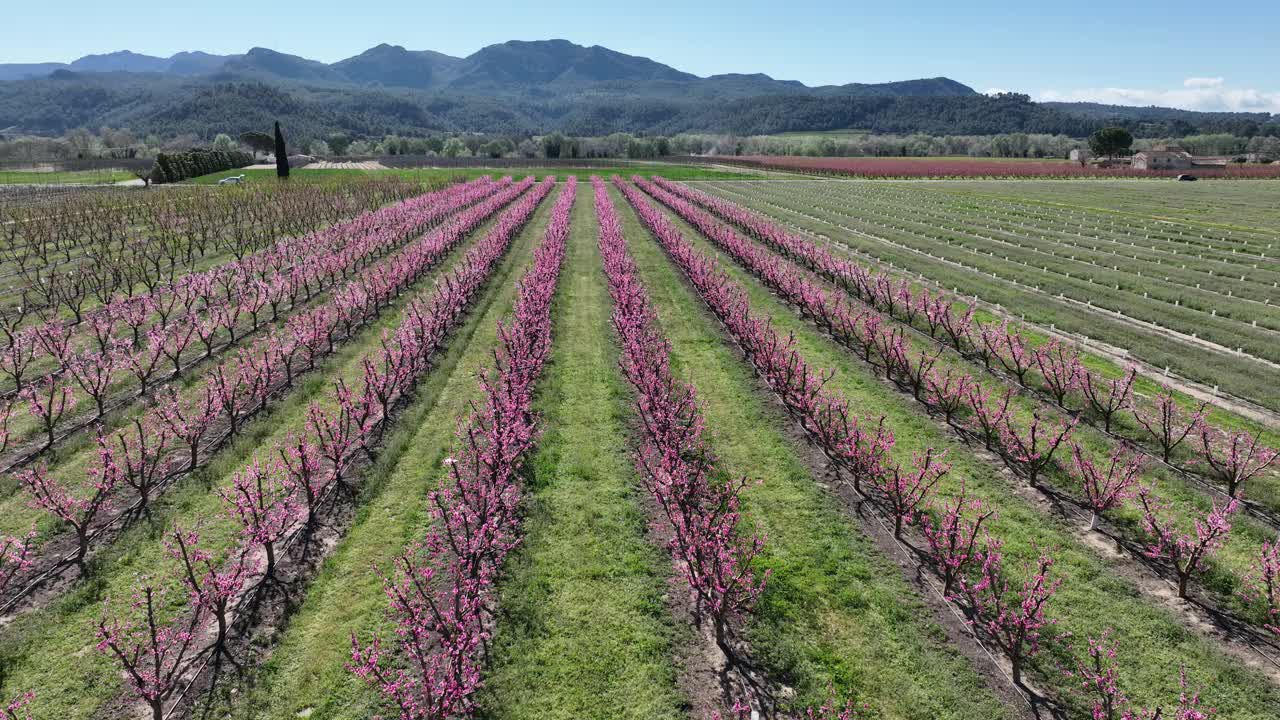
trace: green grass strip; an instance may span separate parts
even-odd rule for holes
[[[509,575],[501,588],[500,613],[483,703],[485,717],[553,720],[685,718],[672,664],[672,644],[677,631],[663,600],[670,560],[645,540],[645,516],[636,501],[640,491],[633,469],[627,435],[630,395],[617,367],[617,350],[609,320],[611,304],[596,243],[598,229],[589,192],[576,203],[556,307],[553,358],[540,385],[538,404],[545,429],[528,478],[529,508],[524,546],[508,561]]]

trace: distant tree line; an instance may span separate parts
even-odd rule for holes
[[[339,132],[310,138],[283,124],[297,153],[326,157],[435,156],[449,158],[579,159],[604,158],[646,159],[674,155],[760,155],[902,157],[958,156],[1017,158],[1065,158],[1072,149],[1089,147],[1087,139],[1060,134],[1034,133],[1004,133],[989,135],[884,134],[856,131],[755,136],[711,133],[682,133],[670,136],[619,133],[590,137],[556,133],[538,134],[431,133],[419,136],[388,134],[375,137]],[[61,138],[18,137],[0,140],[0,164],[87,158],[154,157],[199,148],[250,153],[254,158],[274,154],[273,125],[269,122],[262,128],[233,136],[228,133],[215,133],[211,142],[189,135],[163,142],[152,136],[139,140],[131,132],[104,128],[100,135],[80,130]],[[1133,139],[1129,149],[1136,152],[1158,144],[1177,144],[1198,155],[1280,159],[1280,135],[1257,135],[1250,137],[1219,133]]]

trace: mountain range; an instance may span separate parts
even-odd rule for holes
[[[563,40],[505,42],[488,46],[464,58],[384,44],[338,62],[325,63],[256,46],[239,56],[184,51],[166,58],[125,51],[83,57],[69,63],[0,64],[0,132],[54,134],[80,127],[120,127],[163,135],[193,133],[206,139],[217,133],[261,129],[277,118],[301,138],[337,132],[360,136],[438,132],[536,133],[558,131],[576,135],[602,135],[610,132],[663,133],[702,131],[745,134],[859,128],[878,132],[972,134],[1019,131],[1082,134],[1118,113],[1037,104],[1020,95],[987,96],[946,77],[871,84],[857,83],[812,87],[758,73],[697,76],[650,59]],[[1234,120],[1264,124],[1272,119],[1263,112]],[[1128,114],[1126,122],[1145,123],[1143,114]]]
[[[553,93],[612,83],[651,84],[656,92],[678,89],[702,95],[750,95],[792,93],[827,95],[959,96],[977,94],[972,88],[946,78],[886,83],[809,87],[797,81],[776,80],[764,74],[723,74],[703,78],[643,57],[629,55],[598,46],[584,47],[565,40],[513,41],[488,46],[463,59],[430,50],[412,51],[396,45],[381,44],[353,57],[329,64],[260,47],[239,55],[216,55],[198,51],[178,53],[166,58],[125,51],[88,55],[68,63],[0,64],[0,81],[42,78],[64,73],[155,73],[179,77],[203,77],[215,80],[251,78],[341,86],[413,89],[485,94],[507,94],[514,90],[540,88]]]

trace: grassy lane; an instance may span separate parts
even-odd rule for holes
[[[884,413],[896,436],[895,459],[904,460],[926,447],[947,448],[953,468],[938,489],[944,495],[954,495],[963,479],[970,495],[999,510],[1000,516],[991,525],[992,534],[1005,540],[1004,556],[1011,567],[1035,557],[1035,547],[1051,549],[1056,561],[1052,574],[1065,580],[1047,612],[1059,621],[1054,633],[1072,632],[1078,638],[1099,636],[1106,627],[1113,627],[1120,646],[1121,684],[1138,706],[1177,698],[1177,672],[1184,664],[1195,687],[1202,688],[1207,705],[1219,708],[1221,719],[1274,718],[1280,705],[1280,690],[1256,672],[1248,670],[1183,625],[1181,619],[1141,596],[1133,585],[1110,570],[1106,558],[1076,542],[1060,518],[1047,516],[1012,492],[1009,479],[943,431],[911,399],[883,383],[839,345],[826,338],[674,216],[670,217],[692,242],[719,259],[722,267],[749,291],[753,311],[772,317],[780,334],[795,333],[798,348],[815,367],[838,370],[828,387],[839,391],[863,414]],[[1068,684],[1052,658],[1044,657],[1037,664],[1036,681],[1062,689]],[[708,426],[725,433],[727,425],[711,412],[718,398],[702,377],[695,377],[708,407]],[[654,242],[635,246],[638,262],[643,254],[663,268],[671,268]],[[671,284],[675,269],[655,270],[650,288]],[[865,582],[861,578],[838,586],[831,592],[848,594]],[[873,666],[872,682],[882,686],[883,667]],[[753,631],[769,638],[766,621]],[[770,525],[770,541],[777,542]]]
[[[378,713],[378,696],[343,667],[351,654],[350,633],[366,637],[376,628],[390,632],[384,620],[386,597],[372,566],[387,568],[404,546],[423,536],[428,522],[427,493],[438,481],[442,462],[453,442],[457,419],[479,394],[474,374],[492,362],[496,322],[511,309],[518,278],[531,260],[533,249],[542,238],[558,188],[542,203],[491,280],[488,290],[451,342],[448,350],[417,391],[418,397],[398,420],[376,465],[365,474],[360,509],[353,525],[326,562],[254,686],[224,715],[249,718],[292,718],[303,712],[313,718],[366,718]]]
[[[201,545],[216,555],[228,551],[240,540],[239,525],[225,514],[225,504],[212,489],[228,485],[231,475],[258,454],[272,452],[277,443],[304,427],[306,410],[312,401],[329,399],[333,382],[340,377],[357,383],[362,373],[361,357],[379,347],[383,331],[395,328],[409,299],[431,290],[434,281],[462,257],[462,252],[490,228],[492,221],[476,231],[437,268],[415,284],[393,308],[384,311],[380,319],[362,331],[306,378],[270,412],[247,425],[238,440],[208,465],[169,490],[153,507],[154,523],[138,523],[94,559],[90,578],[45,608],[25,614],[0,633],[0,665],[4,670],[0,698],[33,689],[38,695],[32,713],[38,717],[89,718],[120,693],[122,681],[112,660],[96,652],[93,624],[100,616],[104,597],[120,603],[130,596],[139,574],[171,575],[172,564],[161,542],[161,533],[171,525],[201,526]],[[518,239],[510,254],[527,258],[529,243],[526,236]],[[502,270],[509,273],[512,261],[508,259]]]
[[[722,338],[721,330],[642,226],[621,196],[615,196],[627,236],[672,347],[674,373],[697,386],[711,440],[725,474],[746,475],[761,482],[744,490],[744,509],[768,536],[762,564],[774,572],[748,633],[755,653],[776,676],[798,687],[800,704],[821,703],[828,682],[870,704],[884,718],[999,718],[1015,716],[985,686],[965,659],[946,645],[942,629],[926,619],[928,610],[902,577],[900,567],[880,553],[812,479],[803,458],[807,451],[781,430],[789,420],[758,392],[750,370]]]
[[[637,503],[638,487],[632,466],[627,436],[629,394],[617,366],[617,353],[609,320],[611,305],[596,244],[597,228],[589,186],[584,186],[575,209],[555,314],[554,355],[543,379],[538,403],[544,430],[528,481],[530,499],[524,547],[507,562],[510,573],[501,591],[500,614],[483,704],[485,717],[554,719],[672,718],[685,716],[670,655],[677,631],[662,599],[669,560],[645,541],[645,518]]]

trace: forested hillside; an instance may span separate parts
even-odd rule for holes
[[[0,65],[0,132],[59,135],[75,128],[124,127],[143,134],[212,136],[260,128],[278,119],[304,138],[340,133],[358,136],[419,135],[429,132],[470,132],[524,134],[555,132],[591,136],[622,132],[649,134],[704,132],[750,135],[795,131],[858,129],[877,133],[988,134],[1020,132],[1082,136],[1107,123],[1123,124],[1143,136],[1165,136],[1198,132],[1226,132],[1249,135],[1280,128],[1266,114],[1192,113],[1177,110],[1031,102],[1026,95],[987,96],[949,78],[814,87],[761,74],[724,74],[700,78],[647,58],[628,55],[598,46],[584,47],[562,40],[493,44],[465,58],[383,44],[346,60],[328,64],[263,48],[228,57],[188,51],[164,59],[127,52],[88,56],[67,64]]]

